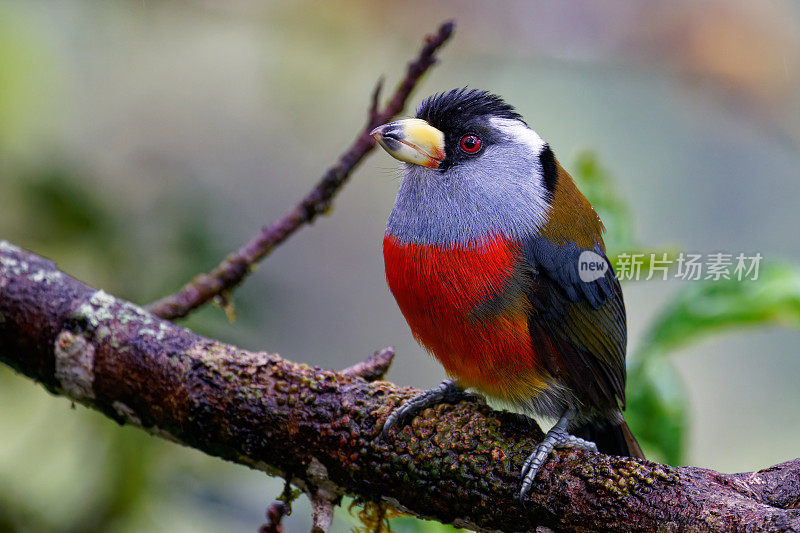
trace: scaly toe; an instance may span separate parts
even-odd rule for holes
[[[409,400],[392,412],[386,420],[378,438],[383,439],[388,433],[390,429],[396,426],[402,426],[411,418],[424,409],[444,402],[453,403],[464,397],[469,396],[451,380],[444,380],[437,388],[426,391]]]
[[[526,499],[531,489],[534,480],[538,472],[554,449],[558,447],[572,447],[597,452],[597,447],[595,443],[567,433],[566,428],[571,418],[571,413],[567,412],[548,433],[537,446],[525,462],[521,471],[522,482],[519,495],[522,500]]]

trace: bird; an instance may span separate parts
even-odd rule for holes
[[[380,434],[382,438],[425,408],[444,402],[454,403],[474,390],[525,412],[558,420],[523,463],[519,497],[528,497],[537,473],[556,447],[571,447],[614,455],[645,458],[622,414],[625,404],[626,311],[620,284],[606,253],[601,219],[549,147],[512,105],[488,91],[464,88],[437,93],[421,101],[415,116],[376,127],[370,135],[390,155],[402,162],[402,180],[382,238],[386,281],[415,339],[442,364],[449,379],[402,404],[389,415]]]

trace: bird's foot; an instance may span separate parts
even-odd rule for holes
[[[392,412],[385,422],[380,434],[379,438],[383,439],[392,427],[397,426],[402,427],[408,420],[424,409],[442,403],[456,403],[460,400],[473,397],[451,380],[447,379],[434,389],[427,390],[406,402]]]
[[[547,433],[544,438],[537,446],[534,451],[527,459],[521,471],[522,483],[520,491],[520,497],[523,501],[529,493],[536,475],[555,447],[572,447],[594,452],[598,451],[596,444],[568,433],[566,429],[574,414],[569,410]]]

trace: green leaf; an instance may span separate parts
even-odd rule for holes
[[[710,334],[734,327],[772,325],[782,325],[800,329],[800,269],[795,265],[779,263],[770,263],[762,266],[757,279],[707,281],[691,283],[683,290],[663,309],[650,328],[644,342],[647,353],[672,351],[681,348]]]
[[[661,260],[665,254],[669,261],[674,262],[678,252],[675,248],[663,249],[651,249],[640,244],[634,234],[634,217],[628,204],[617,191],[609,173],[599,162],[597,157],[591,151],[585,151],[578,154],[574,166],[574,177],[580,189],[594,207],[606,227],[605,241],[607,245],[607,254],[616,270],[619,270],[620,255],[635,256],[635,263],[643,275],[632,279],[645,279],[650,271],[651,264]],[[659,279],[660,271],[655,270],[654,279]]]
[[[69,241],[73,246],[76,241],[93,240],[103,251],[114,245],[114,236],[120,234],[116,219],[112,211],[97,192],[66,167],[49,166],[30,173],[18,183],[21,200],[27,204],[29,212],[36,212],[36,218],[28,224],[28,230],[32,238],[44,242],[58,242]]]
[[[682,452],[687,424],[687,406],[685,388],[666,355],[709,335],[744,326],[752,327],[776,324],[800,328],[800,268],[794,265],[775,263],[763,265],[756,280],[727,280],[691,282],[666,306],[651,325],[643,343],[643,348],[629,372],[627,396],[629,408],[625,415],[629,425],[648,455],[655,454],[652,458],[676,465],[683,463]]]
[[[591,152],[585,151],[578,154],[574,166],[574,177],[581,191],[591,203],[598,213],[606,228],[606,239],[609,249],[618,250],[628,250],[636,248],[633,230],[633,216],[628,205],[615,189],[612,178],[606,169],[601,166],[597,157]]]
[[[654,357],[638,365],[634,366],[628,376],[626,420],[643,449],[648,459],[675,465],[683,465],[683,453],[686,435],[685,431],[688,421],[688,407],[685,388],[671,361],[663,357]]]

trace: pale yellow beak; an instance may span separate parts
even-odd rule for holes
[[[374,129],[371,134],[382,147],[392,156],[398,160],[438,170],[440,162],[445,158],[445,139],[443,133],[423,120],[414,118],[391,122]]]

